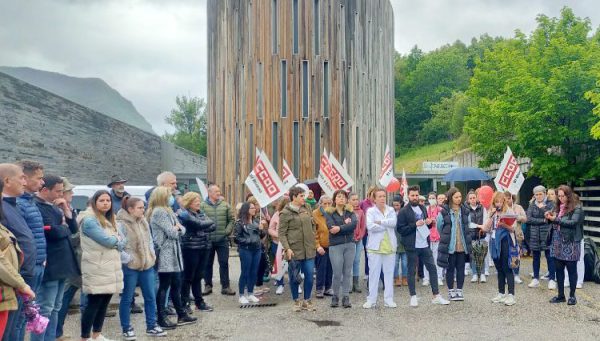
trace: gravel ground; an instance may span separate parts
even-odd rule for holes
[[[537,289],[527,288],[531,266],[531,258],[524,258],[521,272],[524,283],[516,286],[516,305],[511,307],[491,303],[490,299],[497,293],[495,269],[491,268],[491,275],[487,284],[471,284],[467,277],[464,290],[465,302],[453,302],[448,306],[435,306],[430,304],[431,289],[417,284],[417,294],[421,298],[419,308],[409,308],[408,287],[395,288],[396,309],[382,308],[382,291],[377,309],[367,310],[362,308],[366,294],[351,294],[352,309],[330,308],[328,299],[316,300],[317,312],[291,312],[291,298],[288,285],[282,296],[276,296],[273,289],[265,298],[270,302],[275,302],[277,306],[240,309],[236,297],[220,295],[219,287],[205,300],[216,308],[212,313],[194,313],[200,319],[197,324],[178,328],[168,332],[168,336],[159,340],[266,340],[276,337],[310,340],[333,340],[337,339],[362,340],[369,338],[383,340],[406,338],[421,340],[504,340],[508,339],[547,340],[600,340],[600,286],[592,282],[586,282],[583,289],[577,290],[578,304],[574,306],[552,305],[547,302],[557,292],[548,290],[546,281]],[[118,316],[106,319],[104,334],[112,339],[121,340],[119,320]],[[80,324],[79,314],[69,315],[64,333],[78,339]],[[154,339],[144,336],[145,328],[143,314],[131,315],[134,327],[138,333],[138,340]],[[237,279],[239,275],[239,258],[231,257],[230,264],[232,287],[237,289]],[[215,265],[215,283],[218,283],[218,267]],[[444,296],[448,293],[445,286],[439,289]],[[119,303],[117,294],[114,302]]]

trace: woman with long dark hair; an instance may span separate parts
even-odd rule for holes
[[[462,205],[462,195],[456,187],[451,187],[447,193],[448,203],[444,205],[440,213],[437,218],[437,225],[440,229],[440,242],[438,253],[437,262],[439,266],[447,269],[446,276],[446,281],[448,286],[449,300],[454,301],[464,301],[463,287],[465,276],[465,268],[466,258],[471,252],[471,236],[469,228],[470,223],[469,210]],[[456,277],[456,289],[453,288]]]
[[[258,209],[253,203],[245,202],[242,205],[238,213],[238,218],[235,224],[234,233],[234,239],[238,247],[241,266],[241,271],[239,281],[239,303],[243,305],[251,303],[258,303],[259,299],[254,294],[254,288],[258,271],[258,267],[261,256],[261,250],[262,244],[261,240],[266,234],[262,227],[255,222],[255,217]]]
[[[83,292],[87,294],[87,304],[81,316],[81,340],[88,340],[92,333],[93,339],[105,339],[101,334],[107,308],[113,295],[122,291],[124,285],[120,254],[127,242],[118,233],[115,220],[115,214],[113,213],[111,197],[108,191],[100,190],[95,193],[90,200],[91,206],[85,211],[81,213],[81,242],[82,254],[81,267]]]
[[[555,261],[558,290],[558,295],[551,299],[549,303],[561,303],[566,301],[564,290],[565,267],[567,269],[570,283],[568,305],[575,305],[577,302],[575,295],[577,280],[577,263],[580,257],[580,243],[583,238],[583,224],[584,216],[583,211],[571,188],[565,185],[560,185],[557,191],[558,204],[555,207],[554,212],[546,212],[545,216],[549,221],[553,222],[550,252]]]

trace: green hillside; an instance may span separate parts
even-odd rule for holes
[[[458,151],[455,141],[447,141],[409,149],[400,150],[401,155],[395,158],[395,174],[401,174],[403,167],[407,173],[417,173],[421,172],[422,164],[425,161],[443,161],[453,156]]]

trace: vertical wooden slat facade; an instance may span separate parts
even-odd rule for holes
[[[389,0],[208,0],[208,53],[209,57],[208,98],[208,180],[221,186],[226,198],[231,201],[240,200],[247,191],[243,183],[251,168],[255,146],[265,151],[280,172],[284,158],[292,169],[298,169],[297,177],[302,181],[316,178],[315,163],[319,163],[314,141],[320,140],[317,148],[331,150],[341,161],[347,157],[348,170],[355,182],[355,190],[363,193],[365,187],[377,182],[386,143],[394,147],[393,52],[393,13]],[[303,64],[308,66],[308,117],[303,117]],[[285,61],[287,73],[285,82],[286,116],[282,118],[282,61]],[[298,51],[294,53],[294,24],[297,24]],[[328,64],[328,87],[324,87],[324,61]],[[325,91],[328,91],[328,116],[324,115]],[[277,140],[273,141],[274,121],[277,127]],[[294,141],[294,125],[298,130],[298,140]],[[298,159],[294,154],[294,143],[297,143]],[[294,7],[297,3],[297,22],[294,18]],[[318,126],[319,137],[315,136],[315,122]],[[273,158],[274,148],[279,156]]]

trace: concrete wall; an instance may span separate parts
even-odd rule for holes
[[[157,174],[166,169],[176,172],[205,174],[206,164],[199,156],[181,149],[161,140],[158,136],[148,133],[19,80],[0,73],[0,121],[2,125],[0,129],[0,162],[11,162],[22,159],[36,160],[44,164],[48,173],[66,176],[75,184],[106,184],[114,173],[129,179],[129,185],[155,185]]]

